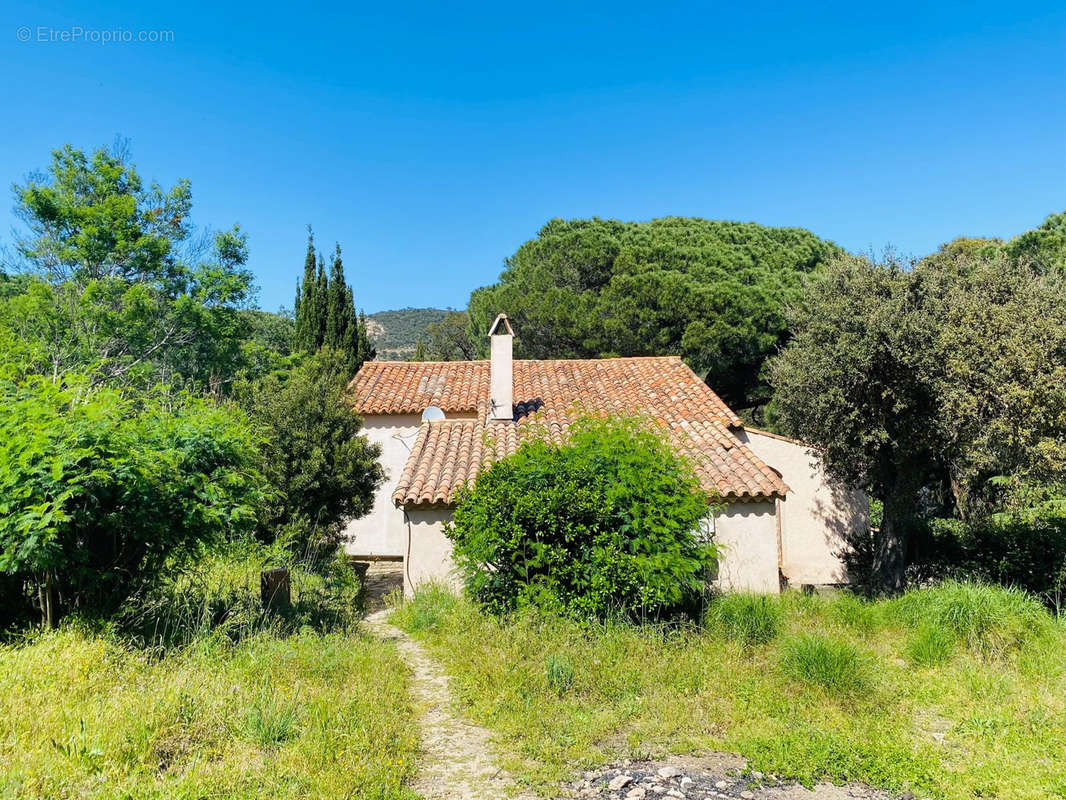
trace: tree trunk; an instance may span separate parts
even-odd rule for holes
[[[899,594],[905,587],[906,548],[907,522],[912,506],[906,492],[902,492],[899,486],[886,487],[884,502],[883,520],[875,547],[872,575],[875,591],[884,594]]]
[[[39,596],[41,605],[42,621],[43,625],[48,629],[55,629],[57,620],[57,608],[56,595],[52,571],[48,569],[45,573],[44,581],[39,587]]]

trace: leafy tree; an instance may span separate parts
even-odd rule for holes
[[[779,416],[786,429],[821,448],[826,467],[842,482],[867,488],[884,503],[883,519],[874,556],[874,582],[888,592],[903,588],[908,520],[914,515],[922,488],[931,478],[937,463],[937,443],[931,427],[938,413],[932,375],[940,370],[936,357],[936,329],[921,307],[921,297],[905,265],[893,260],[882,266],[865,258],[841,257],[811,286],[794,314],[791,343],[771,365]]]
[[[841,250],[803,229],[769,228],[754,224],[674,217],[635,224],[601,219],[549,222],[509,259],[497,285],[475,290],[470,299],[470,337],[479,347],[496,313],[506,311],[515,323],[517,354],[532,358],[590,358],[612,356],[679,354],[730,404],[740,409],[761,406],[770,398],[763,370],[764,359],[789,338],[785,309],[801,295],[801,279]]]
[[[793,320],[793,340],[771,366],[777,413],[784,428],[821,448],[827,468],[843,481],[868,488],[883,504],[883,521],[873,546],[873,579],[878,590],[897,591],[903,586],[908,534],[915,516],[952,516],[975,523],[1020,498],[1040,496],[1045,503],[1061,492],[1066,474],[1066,314],[1063,276],[1011,256],[1011,246],[988,240],[957,240],[916,265],[876,264],[865,258],[841,257],[811,285]]]
[[[379,462],[380,448],[359,435],[363,424],[343,398],[350,375],[344,353],[322,349],[284,376],[271,374],[254,381],[243,381],[236,390],[238,401],[262,429],[264,468],[277,493],[262,515],[262,524],[269,539],[286,532],[294,536],[294,545],[309,553],[330,553],[339,541],[344,521],[365,515],[371,508],[375,491],[384,478]]]
[[[183,271],[177,247],[192,235],[188,219],[191,208],[191,192],[188,180],[181,180],[168,191],[154,183],[146,188],[121,145],[109,151],[102,148],[89,155],[69,145],[53,152],[48,176],[34,176],[25,186],[15,186],[16,213],[29,228],[29,235],[16,239],[17,252],[52,281],[87,281],[114,278],[130,281],[144,281],[167,288],[181,281]]]
[[[449,311],[440,322],[432,323],[425,329],[430,342],[426,350],[429,360],[448,361],[472,360],[478,358],[478,349],[470,335],[468,313],[460,311]]]
[[[1005,248],[1008,255],[1017,260],[1025,260],[1041,273],[1066,272],[1066,211],[1050,215],[1039,227],[1020,235],[1008,243]]]
[[[631,618],[662,617],[697,608],[709,565],[713,564],[714,548],[698,540],[695,531],[710,511],[708,500],[685,465],[657,434],[637,420],[585,419],[571,428],[569,442],[560,446],[545,439],[526,441],[515,454],[501,460],[479,475],[471,489],[463,491],[446,533],[454,544],[453,555],[473,598],[493,610],[504,611],[528,604],[564,609],[579,616],[602,618],[616,614]]]
[[[256,443],[242,417],[210,403],[179,395],[153,395],[134,400],[112,390],[90,391],[84,382],[60,382],[34,376],[23,380],[0,379],[0,557],[0,572],[20,577],[38,586],[43,621],[53,626],[61,603],[69,608],[111,609],[168,560],[193,553],[203,544],[251,530],[267,489],[257,469]]]
[[[196,388],[219,392],[240,364],[241,341],[247,335],[239,310],[249,303],[253,290],[245,236],[237,226],[194,243],[190,221],[191,197],[187,180],[166,191],[154,184],[146,189],[124,150],[97,150],[90,156],[68,145],[54,152],[49,172],[15,188],[16,212],[28,229],[15,241],[22,267],[28,274],[16,292],[8,292],[0,315],[16,328],[32,353],[33,368],[56,379],[67,369],[86,374],[97,384],[119,385],[133,381],[185,381]]]

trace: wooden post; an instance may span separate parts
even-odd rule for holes
[[[290,577],[288,568],[277,568],[261,571],[261,600],[265,609],[272,611],[287,609],[291,605],[290,586]]]

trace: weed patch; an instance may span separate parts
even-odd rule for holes
[[[777,598],[760,595],[735,594],[723,596],[713,599],[706,617],[706,623],[710,629],[745,646],[752,646],[768,643],[777,637],[781,625],[782,611]]]
[[[794,679],[822,687],[834,693],[847,694],[863,689],[869,682],[866,665],[863,656],[856,647],[848,642],[828,636],[812,634],[804,634],[790,639],[783,643],[781,665],[784,672]]]

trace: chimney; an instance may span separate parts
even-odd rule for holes
[[[513,420],[513,366],[512,362],[513,346],[513,331],[505,313],[500,313],[489,330],[490,346],[490,420]]]

